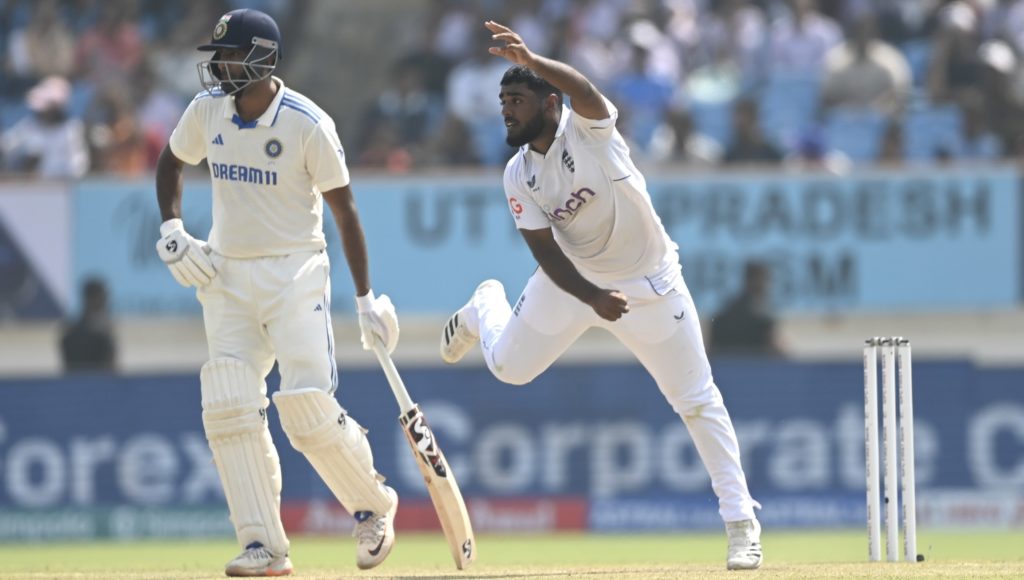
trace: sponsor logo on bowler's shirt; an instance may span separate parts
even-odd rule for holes
[[[519,220],[524,209],[521,203],[514,197],[510,197],[509,200],[510,207],[513,213],[515,219]]]
[[[278,182],[278,176],[276,171],[264,170],[258,167],[233,164],[217,163],[211,163],[210,166],[214,178],[229,181],[265,185],[271,185],[276,186]]]
[[[557,208],[552,211],[547,212],[548,217],[553,221],[563,221],[575,215],[588,201],[596,196],[595,192],[589,188],[584,187],[572,193],[562,206]]]

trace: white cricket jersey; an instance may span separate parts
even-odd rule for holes
[[[322,192],[348,185],[350,180],[344,154],[333,120],[308,98],[286,87],[278,77],[272,77],[279,87],[275,98],[263,115],[251,122],[245,122],[237,114],[234,97],[226,97],[218,90],[200,92],[187,108],[170,138],[170,148],[176,157],[194,166],[206,158],[212,179],[213,202],[212,206],[213,224],[208,240],[213,251],[232,258],[246,258],[289,254],[325,248]]]
[[[564,106],[554,141],[545,155],[524,144],[510,160],[504,172],[504,188],[517,228],[530,230],[552,228],[555,241],[580,272],[590,280],[607,282],[647,276],[660,287],[678,277],[678,247],[668,236],[652,205],[644,178],[630,159],[628,146],[615,127],[618,110],[605,99],[610,114],[608,119],[594,120],[583,118]]]

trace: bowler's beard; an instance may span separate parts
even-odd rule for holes
[[[531,142],[540,136],[544,127],[544,118],[542,113],[538,113],[525,124],[520,127],[518,133],[513,134],[510,130],[507,134],[506,143],[512,147],[519,147]]]

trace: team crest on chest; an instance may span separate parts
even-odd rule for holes
[[[266,155],[273,159],[275,159],[280,156],[283,150],[283,147],[280,141],[276,138],[272,138],[265,144],[264,149]]]
[[[575,170],[575,166],[573,158],[569,154],[567,150],[563,149],[561,160],[564,166],[573,174]]]

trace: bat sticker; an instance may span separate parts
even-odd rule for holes
[[[420,412],[410,417],[405,418],[405,428],[410,438],[414,442],[421,457],[432,469],[438,477],[447,478],[447,471],[443,459],[431,430],[424,417]]]

